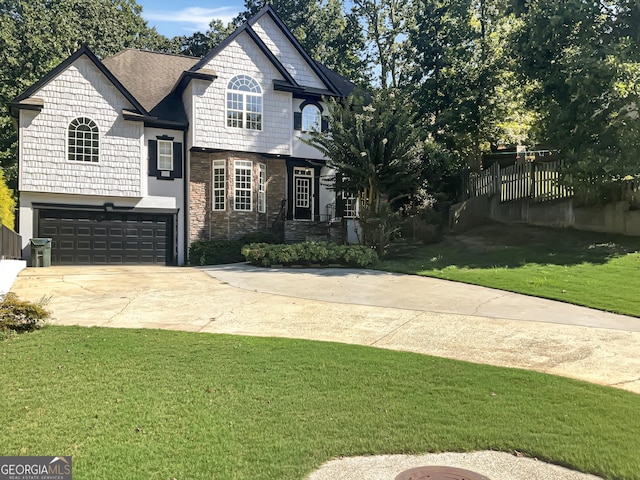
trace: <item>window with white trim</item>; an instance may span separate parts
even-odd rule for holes
[[[357,198],[355,194],[343,191],[342,194],[344,205],[344,215],[343,213],[344,218],[357,218]]]
[[[258,213],[266,213],[266,165],[261,163],[259,165],[258,188]]]
[[[173,142],[169,140],[158,140],[157,145],[158,150],[157,161],[158,165],[157,167],[159,171],[169,171],[173,170]]]
[[[80,117],[71,121],[68,128],[68,160],[75,161],[97,163],[99,160],[99,132],[97,124],[91,119],[84,117]]]
[[[258,83],[251,77],[247,75],[237,75],[230,80],[227,86],[227,111],[226,115],[228,127],[251,129],[252,130],[262,130],[263,109],[262,94],[262,90]]]
[[[236,160],[234,164],[234,210],[241,211],[252,211],[252,177],[253,161]]]
[[[320,109],[316,105],[312,104],[308,104],[303,108],[302,113],[302,131],[304,132],[321,131],[321,118],[322,120]]]
[[[212,195],[212,199],[213,203],[212,207],[214,211],[224,211],[226,208],[226,160],[216,160],[213,162]]]

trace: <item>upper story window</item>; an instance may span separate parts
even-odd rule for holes
[[[173,142],[166,140],[158,140],[157,146],[158,148],[158,171],[169,171],[173,170]]]
[[[99,132],[97,124],[91,119],[84,117],[79,117],[70,122],[68,129],[68,159],[72,161],[77,161],[97,163],[99,160]]]
[[[303,108],[302,113],[302,128],[301,128],[303,132],[310,132],[315,131],[319,132],[321,129],[321,123],[322,119],[320,109],[316,105],[312,104],[308,104]]]
[[[148,176],[155,177],[160,180],[172,180],[178,178],[182,178],[183,166],[183,143],[174,141],[175,137],[164,134],[148,140]]]
[[[230,80],[227,87],[227,127],[244,128],[254,130],[262,130],[262,90],[258,83],[252,78],[246,75],[237,75]]]

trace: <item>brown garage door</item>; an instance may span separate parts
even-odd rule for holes
[[[134,213],[52,210],[39,210],[38,237],[52,238],[52,265],[113,264],[172,264],[172,215],[163,215]]]

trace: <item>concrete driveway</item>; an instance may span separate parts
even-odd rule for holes
[[[336,269],[261,269],[237,264],[229,266],[193,268],[189,267],[54,267],[43,269],[28,268],[21,273],[11,291],[28,300],[50,297],[49,307],[54,316],[53,324],[137,328],[158,328],[199,332],[285,337],[350,343],[414,352],[482,363],[535,370],[617,387],[640,393],[640,319],[610,314],[580,307],[479,287],[433,279],[371,271]]]

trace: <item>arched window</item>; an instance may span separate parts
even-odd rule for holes
[[[320,110],[315,104],[309,104],[303,107],[302,114],[302,131],[305,132],[317,131],[321,131],[321,114]]]
[[[99,132],[98,127],[94,121],[85,117],[79,117],[70,122],[68,129],[68,159],[71,161],[77,161],[97,163],[99,159]]]
[[[262,91],[258,83],[252,77],[245,75],[237,75],[230,80],[227,87],[227,127],[243,128],[255,130],[262,130]]]

